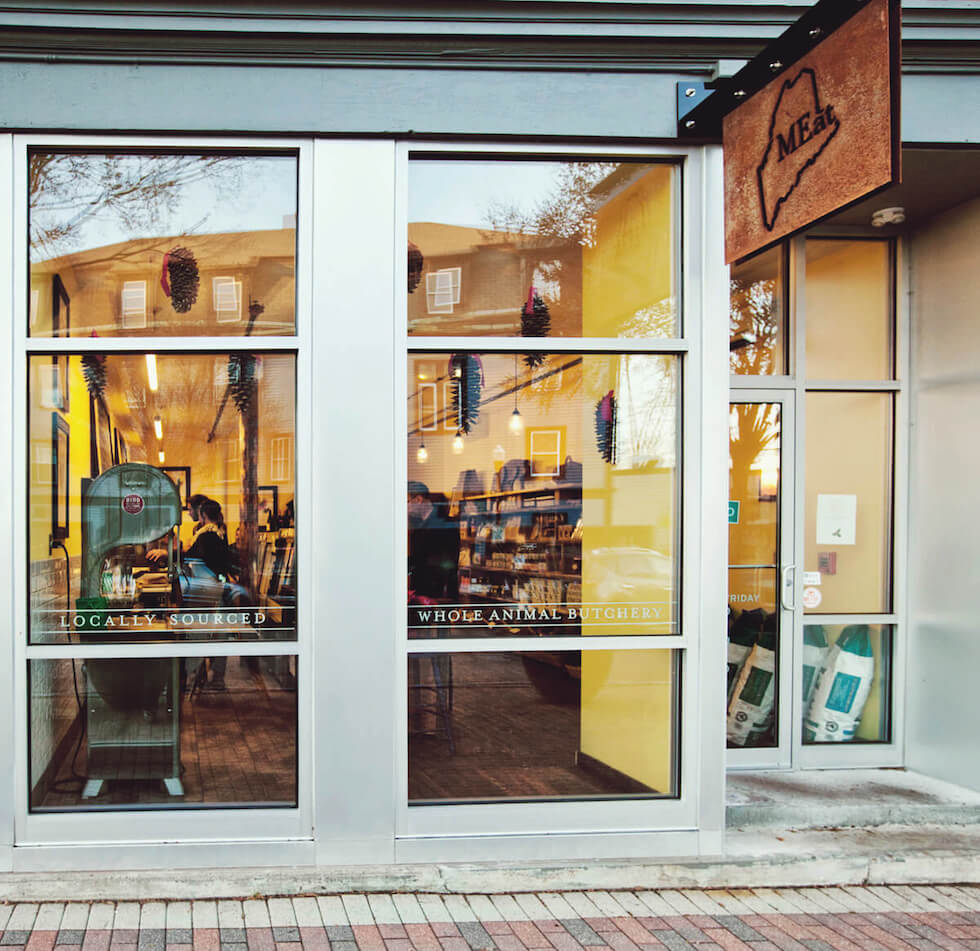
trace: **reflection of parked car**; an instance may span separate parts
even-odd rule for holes
[[[590,550],[587,557],[588,572],[596,578],[596,595],[600,602],[622,602],[661,601],[672,592],[675,566],[671,557],[652,549],[637,547],[609,547]]]

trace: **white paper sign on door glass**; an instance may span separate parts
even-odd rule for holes
[[[816,518],[816,544],[821,545],[856,545],[856,520],[857,496],[852,494],[818,494]]]

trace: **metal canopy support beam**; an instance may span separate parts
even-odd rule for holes
[[[705,85],[709,91],[705,96],[687,95],[686,88],[697,84],[678,84],[678,113],[677,134],[679,138],[720,141],[723,118],[743,101],[764,87],[837,29],[861,8],[868,0],[821,0],[731,78],[721,77]],[[685,97],[685,104],[695,101],[694,107],[682,111],[680,105],[681,97]]]

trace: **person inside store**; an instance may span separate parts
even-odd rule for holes
[[[233,552],[227,541],[227,531],[220,503],[203,495],[194,495],[189,499],[188,506],[189,514],[195,523],[191,544],[183,553],[183,560],[195,559],[202,561],[217,578],[225,580],[233,580],[238,573]],[[167,557],[166,549],[156,548],[149,551],[146,556],[149,561],[159,563]]]
[[[448,515],[449,501],[443,493],[431,493],[426,484],[418,481],[408,481],[408,565],[410,597],[418,603],[419,598],[456,601],[458,594],[459,529],[457,521]]]

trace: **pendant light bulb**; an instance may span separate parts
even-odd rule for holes
[[[153,420],[154,430],[156,436],[158,440],[162,440],[163,436],[162,423],[160,415],[155,415]]]
[[[461,429],[458,429],[453,440],[452,447],[454,453],[458,455],[462,453],[464,449],[463,435]]]
[[[428,452],[425,446],[424,441],[422,441],[418,449],[416,458],[419,463],[425,463],[428,458]]]
[[[162,449],[158,453],[158,460],[161,465],[165,462],[165,453]]]
[[[517,354],[514,354],[514,408],[509,423],[509,428],[512,433],[517,434],[523,430],[524,422],[518,408],[517,392],[518,390],[518,361]]]

